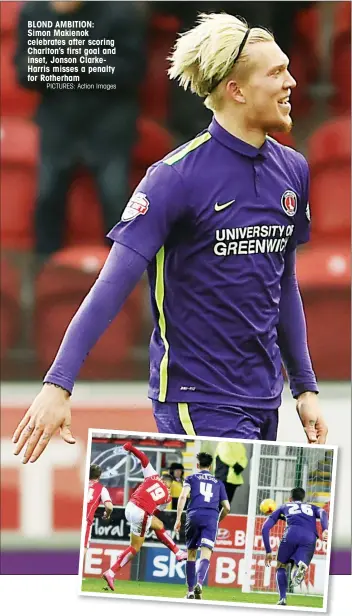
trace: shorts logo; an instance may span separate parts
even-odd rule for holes
[[[201,541],[201,545],[207,545],[212,548],[214,547],[214,542],[210,540],[207,538],[202,538]]]
[[[311,220],[310,206],[309,202],[307,202],[306,209],[306,216],[308,221],[310,222]]]
[[[293,216],[296,214],[297,210],[297,196],[295,192],[291,190],[286,190],[283,194],[281,198],[281,205],[285,213],[289,216]]]
[[[134,194],[131,198],[122,214],[121,219],[124,223],[125,222],[132,220],[140,215],[144,215],[148,212],[150,202],[144,193],[139,192]]]

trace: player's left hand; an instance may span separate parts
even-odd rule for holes
[[[321,412],[318,401],[318,396],[312,392],[303,392],[298,398],[296,407],[307,437],[308,443],[325,444],[328,432],[328,429]]]
[[[273,554],[271,553],[267,553],[265,557],[265,566],[270,566],[272,562],[273,558]]]
[[[180,531],[181,525],[181,520],[176,520],[174,527],[174,530],[176,533]]]
[[[105,511],[102,517],[103,520],[106,521],[110,519],[111,515],[111,513],[109,513],[109,514]]]
[[[327,541],[328,539],[328,531],[327,529],[323,531],[322,534],[322,539],[323,541]]]

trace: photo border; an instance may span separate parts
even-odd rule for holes
[[[84,495],[82,511],[81,532],[78,579],[79,586],[78,595],[82,597],[99,597],[115,599],[125,599],[154,601],[167,603],[171,602],[185,604],[189,604],[189,600],[182,598],[170,598],[139,595],[132,595],[82,591],[82,575],[84,555],[84,534],[83,529],[85,521],[85,514],[87,503],[87,492],[86,487],[88,483],[93,433],[102,435],[111,434],[144,437],[156,437],[160,439],[164,438],[189,441],[216,441],[237,442],[249,445],[270,445],[300,447],[310,449],[328,449],[334,451],[332,468],[331,493],[329,516],[329,528],[333,529],[338,451],[338,446],[325,444],[299,444],[295,442],[268,441],[231,438],[226,439],[217,437],[205,436],[168,434],[156,432],[143,432],[131,430],[103,429],[89,428],[87,437],[86,460],[84,483]],[[328,606],[329,584],[329,568],[331,559],[332,537],[332,529],[328,534],[326,558],[327,562],[324,585],[326,589],[323,596],[323,607],[319,608],[287,605],[285,609],[309,612],[326,613]],[[203,600],[199,603],[203,605],[226,607],[238,607],[266,609],[282,609],[282,606],[277,605],[243,602]]]

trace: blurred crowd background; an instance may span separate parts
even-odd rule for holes
[[[210,454],[212,458],[211,473],[224,484],[232,513],[239,514],[247,514],[250,485],[250,471],[254,445],[249,443],[208,440],[186,440],[155,435],[142,435],[102,432],[93,432],[90,451],[90,463],[101,466],[102,473],[99,481],[107,488],[114,506],[126,506],[132,495],[144,479],[140,462],[133,456],[127,456],[123,446],[126,441],[132,441],[133,445],[146,453],[158,475],[169,474],[174,478],[170,488],[172,499],[165,510],[176,510],[178,499],[181,493],[184,481],[188,476],[199,471],[196,456],[201,452]],[[274,499],[279,504],[288,501],[292,486],[303,486],[307,495],[306,500],[330,511],[330,507],[333,477],[333,450],[272,444],[264,444],[258,447],[259,464],[256,502],[256,514],[260,515],[260,503],[266,498]]]
[[[144,451],[148,456],[151,463],[159,475],[169,474],[174,478],[170,488],[172,500],[165,509],[170,510],[176,510],[178,499],[181,493],[184,481],[187,476],[197,471],[197,453],[204,452],[210,454],[213,459],[211,471],[217,479],[223,481],[230,504],[234,501],[235,493],[240,486],[246,483],[245,495],[238,506],[230,511],[237,513],[246,513],[248,508],[249,476],[248,462],[252,454],[253,445],[236,442],[202,441],[195,441],[152,436],[141,436],[110,433],[93,433],[91,445],[90,463],[99,465],[102,470],[100,482],[108,488],[113,505],[118,506],[126,506],[131,496],[135,490],[144,479],[140,464],[134,456],[127,456],[123,446],[125,442],[131,440],[135,446]],[[270,496],[269,486],[264,496]],[[273,446],[274,453],[278,446]],[[329,502],[330,496],[323,503]],[[273,491],[272,497],[276,496]]]
[[[117,222],[128,198],[150,164],[206,127],[212,117],[199,98],[184,92],[167,78],[167,57],[178,33],[193,26],[199,11],[223,11],[245,17],[250,25],[263,25],[272,29],[279,44],[291,58],[291,70],[299,85],[292,96],[294,127],[292,134],[276,137],[307,155],[311,170],[312,242],[299,251],[298,274],[307,316],[309,341],[315,369],[319,380],[348,380],[350,376],[350,172],[351,2],[206,2],[5,2],[1,2],[1,359],[2,380],[40,380],[53,359],[68,322],[93,283],[110,249],[104,234]],[[46,84],[27,81],[27,21],[57,19],[94,20],[93,38],[115,38],[117,54],[109,58],[115,67],[115,75],[104,75],[104,83],[116,84],[116,89],[108,91],[47,90]],[[147,282],[142,280],[113,324],[89,356],[79,377],[84,380],[146,380],[148,376],[148,344],[151,328]],[[91,74],[88,82],[103,81],[100,74]]]

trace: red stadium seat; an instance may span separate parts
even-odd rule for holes
[[[147,168],[155,162],[163,158],[169,152],[173,149],[173,141],[169,132],[152,119],[141,116],[138,120],[138,140],[135,147],[133,155],[133,164],[131,172],[131,188],[133,190],[145,174]]]
[[[20,9],[24,2],[19,2],[12,1],[8,2],[0,2],[0,27],[1,37],[7,34],[13,34],[15,33],[18,21]]]
[[[151,20],[149,36],[149,46],[146,78],[141,90],[141,105],[143,114],[162,122],[166,123],[168,112],[169,100],[170,82],[167,73],[168,66],[167,57],[170,53],[171,49],[175,42],[179,25],[178,19],[172,16],[154,15]]]
[[[20,327],[20,276],[18,271],[2,254],[1,258],[0,297],[1,304],[0,321],[0,349],[1,359],[5,358],[7,353],[14,345],[18,338]]]
[[[67,208],[67,224],[65,236],[65,245],[70,246],[103,244],[105,235],[103,227],[102,211],[94,180],[88,172],[80,171],[76,175],[69,190]],[[144,175],[148,167],[156,161],[162,159],[173,147],[172,139],[169,132],[152,119],[139,116],[137,125],[138,133],[137,142],[134,149],[130,177],[131,193]]]
[[[0,2],[0,16],[1,50],[0,64],[1,76],[1,111],[2,115],[19,115],[28,117],[33,114],[38,101],[38,97],[36,93],[32,93],[19,86],[16,80],[14,64],[14,57],[17,32],[16,32],[20,9],[23,2]]]
[[[351,108],[351,2],[335,2],[335,12],[334,33],[332,53],[332,69],[331,80],[335,88],[335,93],[333,97],[332,104],[334,114],[349,113]]]
[[[94,282],[108,254],[108,248],[99,247],[84,247],[68,248],[55,254],[44,267],[36,282],[36,302],[34,324],[35,345],[40,369],[43,373],[52,362],[65,331],[69,322]],[[141,326],[142,292],[140,284],[129,297],[120,313],[90,353],[80,373],[80,378],[93,379],[105,379],[130,378],[134,374],[131,353],[134,345],[138,342]]]
[[[310,84],[316,81],[318,75],[319,61],[319,54],[318,50],[320,23],[320,13],[318,7],[314,6],[303,10],[298,13],[295,20],[295,31],[294,46],[290,53],[290,70],[298,85],[292,92],[292,98],[293,116],[298,117],[303,116],[309,112],[312,104],[309,93],[309,88]]]
[[[108,489],[113,505],[117,506],[121,506],[124,505],[124,488],[114,488],[109,486]],[[128,499],[131,496],[135,489],[136,488],[130,488],[128,494]]]
[[[351,154],[350,138],[351,128],[351,120],[346,116],[329,121],[320,127],[311,137],[308,146],[308,155],[311,171],[311,181],[310,200],[312,215],[314,221],[312,237],[313,241],[327,237],[333,237],[340,236],[348,241],[350,236],[351,218],[350,210],[351,194],[350,176]]]
[[[96,186],[94,181],[90,174],[84,171],[78,171],[74,178],[69,190],[66,207],[67,215],[67,223],[65,231],[65,246],[90,245],[95,245],[104,244],[104,236],[102,210],[97,193]]]
[[[349,380],[351,367],[350,345],[351,337],[351,325],[350,321],[351,309],[350,283],[351,279],[350,250],[350,242],[343,244],[313,246],[299,252],[297,260],[297,275],[302,295],[306,315],[309,346],[314,368],[319,380]]]
[[[3,248],[19,250],[30,249],[33,242],[33,214],[37,179],[36,172],[38,145],[38,136],[36,127],[29,121],[21,118],[4,117],[1,121],[1,242]]]
[[[36,109],[39,99],[38,93],[28,91],[19,85],[16,78],[14,63],[15,43],[15,39],[13,35],[6,35],[1,38],[1,55],[0,59],[1,81],[1,111],[2,115],[10,116],[16,116],[31,117]],[[12,4],[12,2],[1,2],[0,5],[8,4]]]
[[[292,148],[296,148],[295,140],[292,134],[293,133],[289,133],[280,132],[276,133],[271,133],[271,136],[276,140],[283,145],[288,146]]]

